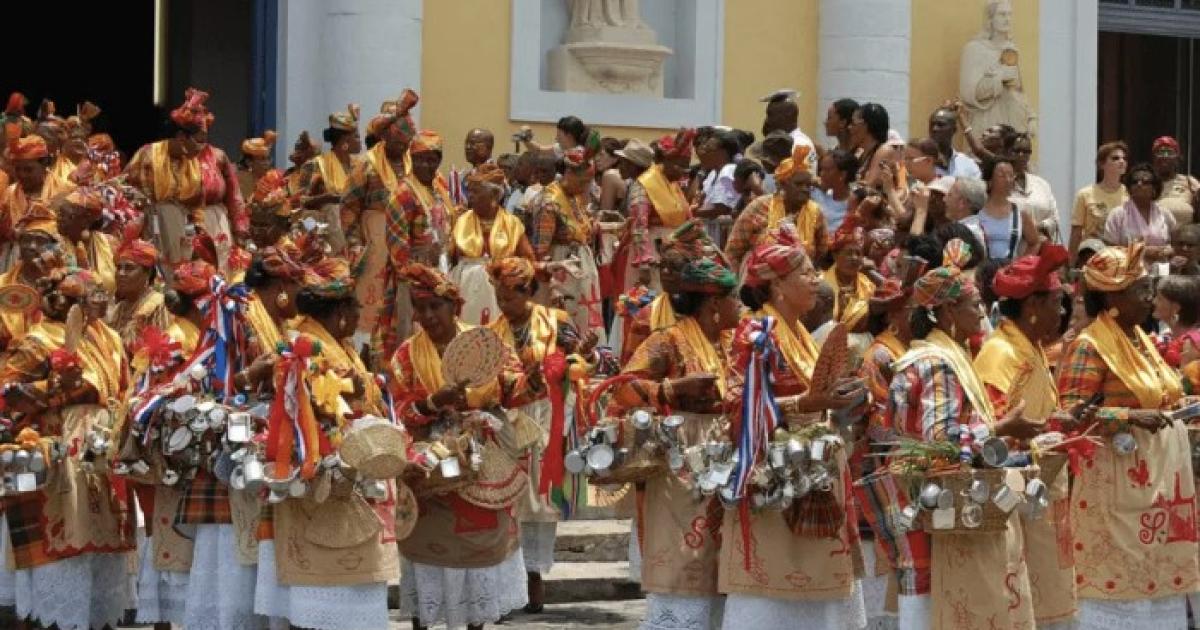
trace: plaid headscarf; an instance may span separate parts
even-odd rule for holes
[[[723,255],[706,231],[701,220],[695,219],[690,219],[679,226],[663,241],[660,250],[660,258],[662,266],[672,270],[679,271],[691,260],[707,257],[726,265]]]
[[[79,187],[70,192],[64,199],[65,203],[85,209],[89,214],[93,220],[97,220],[102,216],[106,203],[104,198],[100,191],[91,187]]]
[[[491,262],[487,268],[494,282],[509,288],[528,287],[535,277],[535,269],[533,263],[525,258],[510,256]]]
[[[351,103],[347,106],[347,110],[343,112],[337,112],[331,113],[328,117],[329,127],[341,131],[357,131],[357,126],[360,116],[361,110],[358,104]]]
[[[466,179],[468,184],[472,184],[489,183],[503,187],[507,183],[503,169],[494,163],[486,162],[473,169]]]
[[[116,253],[116,259],[118,262],[125,261],[130,261],[142,267],[153,267],[157,263],[158,257],[158,251],[154,245],[146,241],[139,238],[133,238],[123,242]]]
[[[205,104],[210,94],[189,86],[185,94],[185,102],[170,113],[171,120],[181,127],[192,129],[205,130],[214,122],[214,116],[210,113]]]
[[[200,260],[193,260],[176,266],[173,276],[173,286],[176,291],[190,297],[195,297],[203,295],[209,291],[209,282],[216,273],[215,267],[206,261]]]
[[[419,299],[436,298],[450,300],[460,307],[465,303],[457,286],[439,271],[419,263],[410,263],[400,270],[400,276],[409,283],[411,294]]]
[[[277,139],[277,135],[275,131],[271,130],[266,130],[261,138],[249,138],[243,141],[241,145],[241,151],[243,155],[258,158],[267,158],[270,154],[271,150]]]
[[[862,228],[850,225],[845,221],[833,235],[830,241],[830,251],[835,253],[845,248],[855,246],[861,249],[864,247],[864,234]]]
[[[277,247],[273,246],[262,249],[259,254],[265,272],[272,277],[290,279],[299,281],[303,278],[305,271],[304,267],[298,262],[299,253],[294,246]]]
[[[962,296],[976,290],[973,281],[966,275],[962,273],[962,266],[970,259],[971,247],[959,239],[953,239],[945,246],[942,266],[927,272],[914,284],[913,297],[915,304],[931,309],[956,301]]]
[[[277,216],[285,217],[293,215],[294,208],[290,205],[286,187],[286,179],[282,170],[278,169],[271,169],[256,182],[255,189],[250,201],[252,211],[264,212],[268,211]]]
[[[1087,289],[1104,292],[1115,292],[1124,290],[1147,273],[1143,263],[1144,243],[1137,241],[1126,247],[1114,246],[1106,247],[1089,258],[1084,268],[1084,279]]]
[[[344,258],[329,256],[304,267],[301,281],[304,288],[323,298],[332,299],[340,299],[353,295],[354,281],[349,264]]]
[[[760,287],[766,285],[773,280],[785,277],[801,266],[807,257],[802,247],[778,243],[771,243],[758,245],[752,252],[745,265],[745,277],[744,284],[753,287]]]
[[[437,133],[431,130],[422,130],[411,141],[409,150],[410,154],[435,151],[439,152],[443,152],[443,138]]]
[[[738,285],[738,278],[732,271],[714,259],[707,257],[689,259],[679,271],[679,278],[676,284],[676,290],[680,292],[695,292],[709,294],[727,294]]]

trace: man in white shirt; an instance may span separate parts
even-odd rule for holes
[[[957,121],[956,114],[951,110],[944,108],[939,108],[930,115],[928,126],[929,137],[937,144],[940,157],[936,169],[938,176],[966,177],[980,179],[982,175],[980,168],[971,157],[955,150],[953,146],[953,140],[957,130]]]
[[[799,110],[795,100],[797,94],[795,90],[778,90],[759,100],[766,103],[765,117],[762,129],[762,133],[764,137],[777,129],[788,133],[792,136],[794,146],[807,146],[811,149],[806,159],[810,173],[817,173],[817,154],[816,147],[811,138],[800,130],[798,124]]]

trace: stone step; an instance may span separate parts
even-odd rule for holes
[[[638,584],[629,580],[629,566],[627,560],[614,562],[559,562],[554,565],[549,574],[543,577],[545,588],[545,600],[547,604],[558,603],[639,599],[643,596]]]
[[[563,521],[558,524],[555,548],[555,562],[580,562],[584,561],[603,562],[623,561],[628,560],[628,548],[630,536],[630,520],[579,520]]]

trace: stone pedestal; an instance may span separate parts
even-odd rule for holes
[[[672,52],[669,48],[654,44],[654,33],[646,29],[650,37],[650,43],[638,43],[615,41],[571,41],[550,51],[547,60],[548,89],[556,91],[628,94],[662,98],[664,94],[663,79],[663,67],[665,60]],[[590,28],[586,30],[611,30]],[[625,29],[610,29],[626,32]]]

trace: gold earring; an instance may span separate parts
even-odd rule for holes
[[[346,328],[347,324],[347,320],[345,316],[342,316],[339,321],[339,328],[344,329]]]
[[[286,292],[282,292],[277,295],[275,299],[275,303],[278,308],[286,308],[290,302],[290,295]]]
[[[1036,324],[1038,320],[1038,319],[1037,315],[1031,315],[1030,318],[1030,323],[1032,324]]]
[[[1116,307],[1108,309],[1107,314],[1114,319],[1119,316],[1120,312]]]

